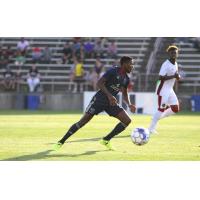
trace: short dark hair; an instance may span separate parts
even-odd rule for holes
[[[131,61],[132,60],[133,60],[131,57],[127,56],[123,56],[120,60],[120,64],[123,65],[125,63],[127,63]]]

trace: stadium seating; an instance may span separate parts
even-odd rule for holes
[[[75,83],[69,83],[70,64],[61,64],[62,50],[64,45],[66,41],[72,41],[73,38],[67,37],[58,38],[50,37],[30,37],[26,39],[30,42],[30,46],[34,47],[34,45],[41,47],[48,45],[53,51],[53,55],[51,64],[36,64],[39,70],[41,75],[41,84],[43,89],[47,92],[64,91],[68,91],[70,86],[71,88]],[[127,37],[125,38],[108,38],[108,44],[111,39],[115,39],[116,43],[118,47],[118,56],[120,57],[124,55],[132,56],[136,61],[135,67],[136,69],[134,73],[139,72],[143,66],[144,66],[148,59],[149,50],[153,42],[153,38],[137,38]],[[11,49],[15,50],[18,42],[20,38],[9,38],[3,37],[5,38],[0,38],[0,43],[2,47],[10,45]],[[21,71],[23,78],[21,85],[26,85],[26,75],[32,64],[32,60],[31,55],[27,55],[26,64],[22,66]],[[94,66],[95,59],[84,59],[84,66],[86,70]],[[106,68],[111,66],[114,60],[115,59],[106,58],[102,60]],[[18,67],[14,65],[14,58],[10,66],[14,70],[12,71],[16,71]],[[82,86],[84,90],[88,90],[88,83],[83,83]],[[0,71],[2,79],[3,68]]]
[[[180,49],[180,55],[178,61],[182,68],[185,74],[184,80],[179,85],[179,90],[182,91],[197,93],[200,87],[200,52],[193,45],[191,38],[186,42],[176,42],[175,38],[163,38],[161,46],[156,56],[156,60],[154,68],[148,76],[148,83],[144,81],[146,74],[146,66],[156,38],[145,37],[147,38],[131,37],[120,37],[112,38],[108,38],[108,43],[114,39],[118,47],[118,56],[128,55],[133,57],[136,60],[134,73],[136,74],[134,81],[135,81],[134,88],[135,91],[154,91],[158,72],[162,63],[166,58],[165,48],[170,44],[176,44]],[[47,44],[53,51],[52,63],[48,64],[36,64],[41,74],[41,83],[43,91],[48,92],[69,92],[70,88],[74,88],[76,83],[69,81],[71,64],[61,64],[62,50],[66,41],[72,41],[74,38],[66,37],[57,38],[53,37],[28,37],[27,39],[30,43],[31,47],[38,46],[43,47]],[[30,52],[27,57],[25,65],[21,69],[23,79],[21,83],[21,91],[26,91],[26,76],[32,64],[32,58]],[[15,50],[18,42],[21,39],[17,37],[7,38],[3,36],[0,40],[0,45],[3,47],[10,45],[13,50]],[[95,59],[84,59],[84,66],[87,71],[94,66]],[[106,68],[110,67],[115,59],[107,58],[102,59],[105,67]],[[90,85],[86,81],[80,84],[83,90],[90,90]],[[10,64],[11,68],[15,71],[19,68],[14,65],[14,57]],[[2,79],[2,73],[4,69],[0,69],[0,79]]]

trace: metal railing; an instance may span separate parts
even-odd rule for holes
[[[156,39],[154,45],[153,50],[150,55],[146,68],[146,74],[149,75],[150,74],[152,70],[155,65],[156,57],[157,54],[160,49],[162,43],[162,39],[163,38],[159,37],[157,38]],[[145,80],[146,80],[145,85],[146,87],[148,84],[148,76],[147,76]]]

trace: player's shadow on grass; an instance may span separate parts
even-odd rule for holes
[[[47,151],[40,152],[33,154],[24,155],[16,157],[14,157],[2,160],[0,161],[23,161],[32,160],[45,158],[51,151],[52,153],[52,150],[45,150]]]
[[[77,157],[87,155],[93,155],[99,152],[104,152],[109,150],[101,150],[87,151],[83,153],[79,154],[54,154],[50,155],[51,152],[53,152],[53,150],[48,150],[46,151],[40,152],[33,154],[25,155],[17,157],[14,157],[2,160],[0,161],[23,161],[38,160],[46,158],[60,158],[62,157],[64,161],[66,158],[67,157],[72,157],[70,158]]]
[[[98,141],[102,139],[102,137],[98,137],[100,138],[93,138],[79,139],[75,140],[67,141],[67,143],[71,143],[82,142],[89,142],[93,141],[94,142]],[[118,136],[116,137],[114,138],[122,138],[131,137],[129,136]],[[51,145],[55,143],[47,143],[48,145],[51,144]]]

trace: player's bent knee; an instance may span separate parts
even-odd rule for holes
[[[80,127],[82,127],[88,123],[92,118],[92,116],[90,117],[85,117],[81,119],[78,123]]]
[[[178,113],[179,111],[179,106],[177,105],[173,106],[171,106],[171,110],[175,113]]]
[[[128,119],[125,121],[125,123],[127,126],[131,123],[131,119],[130,118],[126,118]]]

